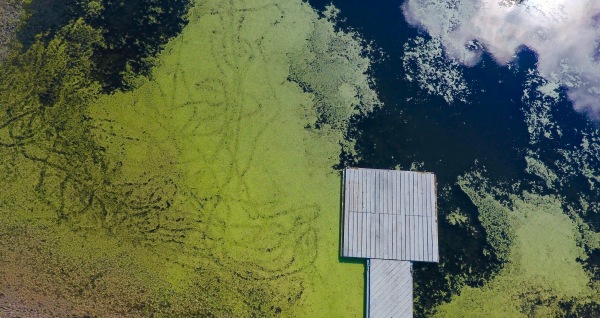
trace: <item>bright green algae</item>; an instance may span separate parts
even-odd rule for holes
[[[10,218],[2,234],[27,233],[21,244],[38,250],[30,256],[32,269],[66,276],[53,283],[67,301],[83,313],[133,315],[154,313],[160,316],[328,316],[350,317],[363,315],[363,263],[339,263],[340,174],[331,168],[338,161],[342,132],[350,115],[367,112],[378,103],[365,73],[370,65],[355,34],[336,31],[332,22],[320,17],[311,7],[300,1],[205,1],[190,11],[190,22],[181,35],[167,45],[149,79],[131,79],[137,87],[134,91],[101,97],[80,116],[90,127],[93,144],[79,145],[75,134],[74,156],[62,155],[61,160],[69,159],[64,169],[22,160],[19,179],[23,184],[12,185],[15,192],[4,193],[1,213]],[[316,76],[305,72],[290,76],[290,66],[306,63],[296,52],[313,52],[311,58],[319,61]],[[330,43],[338,43],[333,47],[335,68],[317,55]],[[117,297],[121,300],[112,309],[109,304],[93,310],[92,303]],[[326,82],[318,79],[334,70],[343,73]],[[88,160],[76,149],[85,149],[96,156]],[[77,283],[86,272],[90,272],[90,283]],[[41,157],[52,147],[36,150]],[[325,116],[318,116],[323,109],[332,110]],[[311,128],[321,119],[321,129]],[[27,200],[28,193],[40,199]],[[67,273],[56,268],[70,268]]]

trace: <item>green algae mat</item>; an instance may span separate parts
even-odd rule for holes
[[[369,68],[368,49],[356,33],[335,29],[333,20],[338,12],[332,7],[320,14],[301,1],[214,1],[202,1],[189,11],[189,25],[165,47],[149,77],[128,79],[135,89],[102,96],[94,85],[74,79],[68,85],[90,90],[78,108],[42,107],[27,109],[1,127],[3,168],[0,216],[5,220],[0,227],[2,261],[0,286],[3,297],[13,300],[14,312],[36,303],[31,315],[140,316],[173,317],[206,316],[222,317],[279,316],[330,317],[358,317],[363,315],[364,263],[343,263],[338,259],[341,175],[331,167],[338,163],[345,129],[351,116],[367,113],[379,104],[367,74]],[[70,54],[59,41],[29,56],[44,69],[44,53]],[[12,142],[21,127],[45,133],[24,142]],[[53,111],[74,121],[55,122],[42,116],[32,116],[35,112]],[[93,38],[93,32],[79,32],[85,28],[76,23],[64,37]],[[67,104],[71,94],[50,95],[52,105]]]

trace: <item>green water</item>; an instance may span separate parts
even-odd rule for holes
[[[5,259],[32,283],[26,286],[5,278],[1,286],[10,293],[41,298],[40,289],[60,297],[47,309],[54,313],[69,312],[103,316],[154,315],[163,316],[361,316],[363,312],[363,263],[341,263],[338,258],[340,201],[340,174],[331,167],[338,162],[344,131],[351,115],[366,112],[379,104],[366,74],[370,64],[358,35],[335,30],[332,22],[301,1],[202,1],[190,10],[188,27],[165,47],[148,78],[130,78],[133,90],[100,96],[97,84],[77,82],[85,76],[85,69],[72,78],[79,96],[92,86],[95,93],[72,109],[68,90],[44,101],[33,111],[62,110],[54,116],[42,116],[34,128],[49,132],[30,142],[0,149],[14,171],[4,174],[0,213],[5,220],[1,233],[14,242],[2,248]],[[18,117],[1,135],[10,141],[22,120]],[[52,118],[73,118],[57,124]],[[309,63],[313,69],[292,67]],[[331,10],[325,15],[333,19],[336,12]],[[40,45],[40,53],[52,49]],[[69,51],[67,43],[57,49]]]

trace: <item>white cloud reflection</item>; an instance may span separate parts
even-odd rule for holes
[[[439,37],[449,57],[465,65],[474,65],[479,61],[483,50],[489,52],[499,64],[506,64],[515,58],[516,52],[525,45],[538,54],[538,70],[540,75],[567,88],[569,97],[577,110],[587,112],[593,119],[600,119],[600,54],[599,50],[600,36],[600,0],[525,0],[518,4],[510,4],[515,0],[407,0],[403,6],[404,14],[408,22],[424,29],[433,37]]]

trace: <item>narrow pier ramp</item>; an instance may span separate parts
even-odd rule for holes
[[[349,168],[344,171],[344,186],[343,217],[341,257],[367,258],[367,317],[373,318],[386,317],[412,317],[413,303],[412,278],[412,261],[435,262],[439,261],[436,190],[435,176],[431,173],[373,169]]]

